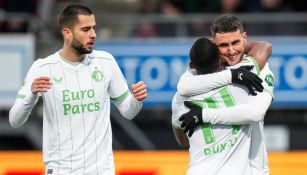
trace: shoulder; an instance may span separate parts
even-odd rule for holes
[[[104,60],[115,61],[115,59],[111,53],[105,51],[93,50],[94,51],[90,54],[89,55],[90,58],[95,59],[100,59]]]
[[[231,66],[227,67],[228,70],[229,68],[232,69],[239,68],[241,66],[254,66],[254,69],[253,67],[252,72],[258,75],[260,74],[260,71],[259,66],[257,62],[253,57],[248,55],[244,55],[242,59],[238,64]]]
[[[53,54],[45,58],[38,58],[35,62],[34,60],[33,66],[39,68],[52,64],[56,64],[61,62],[60,61],[56,53],[54,54]]]
[[[274,81],[275,79],[274,75],[269,66],[269,63],[266,63],[264,67],[260,73],[260,78],[261,78],[270,85],[274,85]]]

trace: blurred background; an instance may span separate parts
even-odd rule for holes
[[[38,58],[43,58],[58,50],[62,47],[62,39],[56,25],[56,16],[63,7],[72,3],[79,3],[87,5],[95,12],[98,37],[94,48],[111,52],[117,60],[129,84],[142,80],[148,85],[149,95],[140,114],[132,121],[122,118],[116,109],[112,108],[113,146],[117,157],[127,157],[124,161],[116,157],[117,165],[117,174],[158,175],[184,174],[187,167],[188,157],[187,150],[178,146],[173,135],[171,125],[171,99],[175,93],[178,80],[187,67],[189,49],[197,37],[204,36],[210,37],[210,24],[215,17],[223,13],[233,13],[240,17],[248,34],[249,40],[264,40],[273,43],[273,53],[269,61],[275,76],[275,98],[265,117],[265,128],[266,144],[270,154],[270,166],[274,168],[272,174],[288,173],[288,171],[275,172],[276,169],[283,170],[284,166],[290,164],[289,173],[294,174],[306,173],[307,161],[306,155],[307,145],[307,2],[299,0],[168,0],[15,0],[0,0],[0,57],[1,61],[0,70],[0,175],[19,174],[15,167],[8,162],[18,160],[28,162],[39,162],[35,165],[24,164],[26,170],[20,171],[19,175],[23,173],[28,175],[41,174],[42,162],[40,153],[42,145],[42,100],[34,109],[27,123],[19,129],[11,129],[8,120],[9,109],[13,104],[17,93],[29,68],[34,60]],[[137,160],[131,158],[142,157],[140,151],[148,154],[150,160],[172,162],[178,162],[172,165],[171,171],[161,168],[161,164],[152,164],[153,169],[135,167],[128,171],[126,166],[123,173],[121,167]],[[164,160],[166,156],[173,160]],[[36,170],[31,171],[31,167]]]

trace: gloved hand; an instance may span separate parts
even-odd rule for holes
[[[184,104],[184,105],[190,109],[190,111],[182,115],[181,116],[179,119],[182,123],[181,122],[181,127],[184,128],[184,132],[189,134],[187,135],[190,137],[192,136],[194,132],[196,127],[203,124],[202,113],[202,108],[199,106],[189,101],[185,101]]]
[[[253,96],[257,95],[256,90],[260,92],[262,92],[264,88],[262,84],[262,79],[261,79],[255,74],[249,71],[255,66],[250,65],[252,66],[242,66],[236,69],[229,69],[231,70],[232,78],[232,82],[238,84],[242,85],[247,87],[249,91]]]

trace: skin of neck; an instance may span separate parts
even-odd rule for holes
[[[82,62],[85,58],[86,55],[84,54],[79,54],[73,47],[72,48],[70,44],[68,44],[68,41],[64,42],[64,44],[61,51],[60,52],[61,56],[66,60],[70,62],[76,63],[77,62]]]

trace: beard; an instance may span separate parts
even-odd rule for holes
[[[72,45],[71,45],[79,55],[88,54],[92,52],[94,50],[91,48],[85,48],[82,44],[82,43],[77,40],[73,40],[72,43]]]

